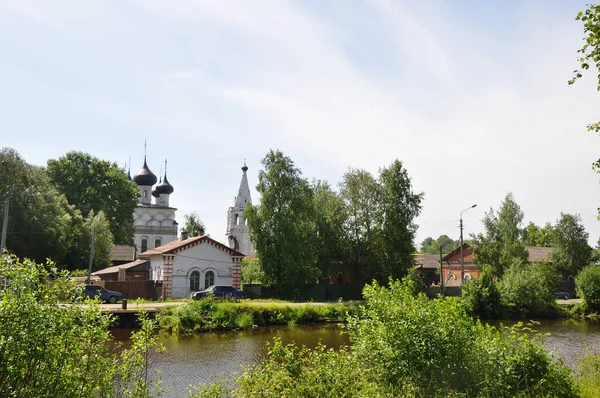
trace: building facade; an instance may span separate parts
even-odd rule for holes
[[[162,281],[163,298],[180,298],[189,297],[191,293],[206,289],[212,285],[226,285],[241,289],[241,262],[243,254],[222,244],[207,236],[200,236],[187,239],[179,239],[147,251],[140,254],[139,258],[150,262],[150,268],[151,280]]]
[[[239,188],[233,204],[227,211],[227,229],[226,234],[229,247],[246,255],[254,252],[253,246],[250,240],[249,233],[249,228],[245,214],[245,210],[247,206],[252,204],[250,192],[247,177],[247,172],[248,168],[244,162],[244,166],[241,168],[243,173]]]
[[[157,182],[157,176],[147,167],[146,157],[144,157],[144,163],[142,169],[133,177],[133,181],[138,185],[140,193],[138,204],[134,212],[134,243],[137,253],[141,253],[173,241],[177,239],[178,231],[178,225],[175,219],[176,208],[170,206],[169,201],[174,189],[167,179],[166,162],[164,175],[156,186],[154,186]]]

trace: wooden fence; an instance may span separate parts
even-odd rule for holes
[[[123,298],[128,299],[142,298],[152,300],[160,299],[162,295],[162,281],[155,281],[149,280],[147,281],[104,281],[104,287],[108,290],[116,291],[123,294]]]

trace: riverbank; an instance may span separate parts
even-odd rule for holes
[[[331,322],[342,322],[358,310],[359,302],[329,303],[297,303],[262,301],[243,300],[238,302],[232,302],[210,299],[204,299],[184,304],[160,308],[159,329],[174,333],[189,333],[222,330],[243,330],[270,325],[289,325]]]

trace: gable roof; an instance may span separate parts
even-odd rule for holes
[[[135,246],[123,245],[113,245],[110,251],[110,255],[111,261],[123,261],[130,262],[135,260]]]
[[[109,274],[114,273],[118,273],[119,269],[124,269],[126,270],[143,264],[148,263],[148,261],[139,259],[132,262],[120,265],[118,265],[110,267],[100,270],[96,271],[91,274],[93,276]]]
[[[234,257],[244,257],[244,254],[225,245],[211,238],[207,235],[196,237],[181,240],[176,240],[139,254],[139,258],[148,258],[153,255],[157,255],[174,254],[178,252],[203,243],[208,243],[212,245]]]
[[[433,254],[428,254],[418,253],[414,255],[414,261],[415,265],[420,266],[425,269],[432,269],[430,268],[437,269],[439,266],[439,262],[440,256]]]
[[[534,262],[549,261],[549,255],[554,248],[550,247],[525,246],[525,247],[529,254],[529,262]]]

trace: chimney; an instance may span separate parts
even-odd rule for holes
[[[181,238],[180,238],[182,241],[188,239],[188,233],[184,231],[182,231],[181,234]]]

